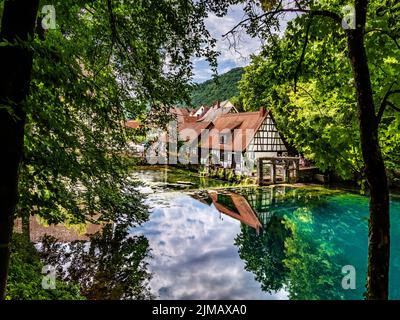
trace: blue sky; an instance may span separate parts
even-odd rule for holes
[[[230,44],[228,40],[222,38],[222,35],[226,33],[240,21],[242,20],[244,14],[241,6],[237,6],[230,7],[228,14],[221,18],[218,17],[213,14],[210,14],[206,21],[206,25],[211,34],[217,41],[217,50],[221,53],[218,59],[218,70],[219,74],[224,73],[235,67],[244,66],[248,65],[250,61],[250,55],[259,53],[261,43],[259,39],[254,39],[243,33],[236,49],[230,48]],[[211,78],[212,74],[208,63],[203,59],[194,59],[194,82],[202,82]]]
[[[235,48],[231,48],[229,40],[221,36],[226,33],[234,27],[239,22],[244,18],[244,13],[242,5],[234,5],[236,6],[231,6],[226,16],[222,17],[222,18],[210,13],[209,16],[206,20],[206,26],[211,34],[217,41],[217,49],[220,53],[218,60],[218,73],[222,74],[236,67],[242,67],[247,65],[250,63],[252,54],[258,54],[261,48],[262,40],[258,38],[252,38],[243,31],[240,35],[236,44]],[[200,83],[212,78],[212,73],[208,64],[204,59],[194,59],[194,75],[193,82]],[[286,27],[287,21],[292,19],[298,14],[290,13],[280,18],[280,33],[282,34]]]

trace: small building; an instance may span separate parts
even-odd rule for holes
[[[210,132],[207,138],[200,142],[200,146],[204,155],[204,149],[209,151],[210,155],[209,159],[202,158],[202,164],[207,164],[207,160],[226,168],[232,168],[240,171],[245,169],[245,161],[255,163],[258,158],[265,157],[275,157],[284,155],[288,152],[288,148],[277,128],[271,113],[263,108],[257,112],[250,112],[226,114],[217,117],[213,124],[213,128]]]
[[[207,111],[201,115],[197,121],[204,121],[211,122],[215,121],[218,117],[227,114],[234,113],[238,113],[237,109],[234,106],[229,100],[227,100],[220,102],[218,101],[209,108],[207,108]]]
[[[196,110],[191,110],[176,107],[170,109],[170,113],[176,118],[176,128],[173,133],[170,127],[167,131],[158,127],[153,135],[154,151],[162,154],[161,158],[166,159],[163,163],[176,163],[176,159],[185,159],[184,164],[199,164],[207,166],[211,165],[230,168],[243,173],[254,173],[257,160],[261,158],[287,156],[289,152],[289,147],[278,129],[270,111],[262,108],[255,112],[246,112],[238,113],[235,107],[228,101],[218,102],[211,107],[202,106]],[[136,127],[136,123],[128,121],[127,126]],[[172,145],[171,141],[175,142],[176,146]],[[187,149],[180,149],[183,145]]]

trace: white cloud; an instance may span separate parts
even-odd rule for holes
[[[211,13],[206,20],[206,25],[210,33],[217,41],[216,49],[220,52],[220,56],[218,58],[218,72],[221,74],[226,72],[235,67],[244,66],[249,64],[251,54],[256,54],[260,51],[261,44],[260,40],[252,38],[244,32],[240,36],[234,47],[231,38],[223,38],[223,35],[233,28],[238,22],[242,20],[244,13],[241,6],[237,5],[230,8],[227,15],[223,17],[218,17]],[[197,59],[193,59],[195,66],[194,74],[195,73],[194,82],[201,82],[211,78],[212,74],[208,65],[203,59]]]
[[[217,41],[216,49],[221,53],[218,59],[218,70],[219,74],[224,73],[235,67],[242,67],[249,64],[251,55],[259,53],[262,45],[261,39],[250,37],[244,30],[237,35],[234,43],[232,37],[222,37],[228,32],[245,17],[242,4],[229,7],[228,14],[223,17],[218,17],[214,14],[210,14],[206,21],[206,26],[210,33]],[[202,58],[197,58],[193,60],[195,65],[194,72],[194,82],[202,82],[211,78],[212,74],[208,65]],[[280,35],[286,30],[287,23],[298,15],[297,13],[289,13],[280,17]]]
[[[234,239],[240,231],[240,222],[229,217],[223,215],[221,220],[220,214],[214,207],[202,203],[186,195],[178,193],[168,193],[167,205],[157,205],[152,212],[150,220],[142,226],[131,230],[136,234],[143,234],[148,238],[152,252],[152,258],[147,260],[152,277],[150,284],[151,289],[159,298],[166,299],[287,299],[287,294],[283,290],[273,294],[268,294],[261,291],[260,284],[256,282],[252,273],[245,271],[244,262],[240,259],[237,248],[234,244]],[[150,196],[148,200],[150,204],[159,203],[159,195],[155,194]],[[162,197],[164,202],[167,194],[163,192]]]

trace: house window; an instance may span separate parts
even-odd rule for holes
[[[224,151],[222,150],[220,150],[220,163],[223,163],[224,161]]]
[[[227,138],[226,134],[220,134],[220,144],[226,144],[227,142]]]

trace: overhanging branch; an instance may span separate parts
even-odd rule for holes
[[[249,17],[241,21],[237,24],[230,30],[222,36],[225,37],[233,33],[240,27],[246,24],[247,22],[252,21],[260,20],[267,17],[272,17],[279,14],[284,13],[302,13],[309,14],[313,16],[321,16],[329,18],[341,25],[342,20],[340,16],[336,13],[328,10],[312,10],[300,8],[295,8],[279,9],[279,5],[275,10],[266,12],[256,17]]]
[[[396,94],[400,94],[400,89],[392,90],[393,85],[397,82],[395,80],[391,85],[386,93],[383,98],[379,109],[378,111],[377,118],[378,124],[380,123],[383,116],[385,110],[388,105],[394,109],[395,110],[400,111],[400,109],[393,104],[392,102],[388,101],[388,98],[392,95]]]
[[[393,109],[399,112],[400,112],[400,108],[395,105],[390,101],[388,101],[386,102],[388,106],[389,106]]]

